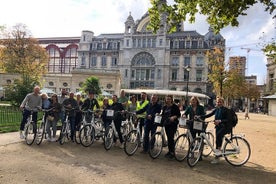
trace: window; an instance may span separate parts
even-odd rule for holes
[[[54,82],[51,81],[47,84],[49,84],[49,86],[54,86]]]
[[[184,57],[184,68],[186,66],[190,66],[191,65],[190,61],[190,57]]]
[[[196,70],[196,81],[202,81],[202,70]]]
[[[97,57],[96,56],[92,56],[89,68],[94,67],[97,65]]]
[[[163,44],[163,39],[159,39],[159,45],[162,46]]]
[[[157,78],[160,79],[161,79],[161,69],[158,69],[157,74]]]
[[[103,67],[107,66],[106,65],[106,57],[104,56],[102,56],[101,65]]]
[[[172,73],[171,77],[172,81],[176,81],[177,80],[177,76],[178,72],[177,69],[173,69],[172,72]]]
[[[191,42],[190,41],[186,41],[186,48],[191,48]]]
[[[152,41],[152,48],[156,48],[156,40],[155,37]]]
[[[85,56],[82,56],[81,61],[81,66],[85,66]]]
[[[112,57],[111,66],[117,66],[117,57]]]
[[[192,48],[197,48],[198,46],[198,42],[196,41],[192,41]]]
[[[128,77],[128,69],[125,69],[125,77]]]
[[[172,66],[179,66],[179,57],[176,57],[176,56],[172,58],[172,64],[171,62]]]
[[[202,57],[197,57],[196,62],[196,66],[203,66],[204,62],[204,58]]]
[[[126,47],[129,47],[129,39],[127,39],[126,42]]]

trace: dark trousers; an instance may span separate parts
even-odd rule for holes
[[[177,124],[175,123],[170,123],[169,125],[165,125],[165,129],[168,141],[168,148],[170,153],[174,155],[175,151],[175,147],[174,136],[176,132],[177,128]]]
[[[226,135],[228,131],[227,131],[225,127],[221,125],[215,127],[216,129],[216,149],[217,149],[221,148],[223,140],[224,135]]]
[[[139,121],[140,119],[140,123],[139,127],[141,135],[142,137],[143,133],[142,130],[143,132],[143,128],[145,124],[145,118],[140,118]]]
[[[20,126],[20,130],[23,131],[24,129],[24,127],[27,122],[27,120],[31,113],[31,111],[24,109],[22,113],[22,120]],[[37,112],[33,112],[32,119],[32,120],[34,123],[34,128],[33,126],[34,133],[36,133],[37,125],[37,114],[38,114]]]
[[[143,150],[147,152],[149,149],[149,139],[150,137],[148,136],[152,136],[155,133],[157,128],[156,124],[155,124],[149,120],[147,120],[145,121],[144,130],[144,135],[143,140],[144,138],[143,146]]]
[[[124,141],[122,135],[121,129],[121,125],[122,121],[119,119],[114,119],[114,123],[116,130],[117,131],[120,142],[121,143],[125,142]]]
[[[75,116],[72,116],[68,117],[68,118],[70,122],[71,135],[71,139],[72,141],[75,136],[75,129],[76,131],[75,126]]]

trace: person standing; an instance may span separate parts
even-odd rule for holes
[[[82,113],[81,109],[82,109],[83,102],[81,98],[81,94],[79,93],[78,92],[76,96],[77,106],[78,106],[76,110],[75,124],[75,128],[76,132],[80,133],[79,132],[80,128],[80,124],[82,120]]]
[[[25,138],[23,134],[24,127],[27,121],[27,118],[30,116],[31,112],[32,111],[33,111],[32,120],[34,123],[34,129],[33,127],[34,133],[36,133],[37,127],[37,118],[38,110],[41,109],[42,105],[42,99],[40,95],[40,88],[39,86],[35,86],[33,89],[33,92],[26,95],[20,106],[20,109],[23,110],[22,116],[22,120],[20,126],[20,138],[23,139]]]
[[[71,132],[71,138],[72,142],[74,142],[75,132],[75,118],[76,114],[75,113],[75,109],[79,108],[78,107],[78,105],[76,99],[74,99],[74,93],[72,92],[69,93],[69,98],[64,100],[63,103],[64,108],[70,111],[69,113],[69,117]]]
[[[141,92],[141,98],[140,102],[137,103],[136,114],[138,119],[140,119],[140,127],[139,127],[141,135],[143,135],[142,129],[143,131],[143,129],[146,116],[146,111],[148,107],[149,103],[149,101],[147,99],[147,94],[145,92]]]
[[[197,97],[193,96],[190,100],[190,104],[186,109],[183,115],[187,118],[189,115],[189,120],[194,120],[194,117],[197,116],[205,115],[205,111],[203,106],[201,104],[200,106],[199,99]],[[192,137],[195,138],[197,132],[199,133],[201,132],[199,132],[195,130],[194,130],[192,125],[189,126]]]
[[[103,100],[102,111],[103,109],[102,118],[102,119],[104,123],[105,130],[107,130],[108,126],[110,125],[112,121],[112,117],[108,117],[107,115],[107,111],[111,109],[111,106],[109,104],[109,100],[106,96]]]
[[[46,128],[48,136],[48,141],[55,142],[56,140],[57,123],[59,119],[59,115],[62,107],[60,103],[58,103],[58,96],[55,94],[54,93],[51,97],[51,102],[49,108],[49,109],[53,108],[54,109],[49,112],[49,116],[53,117],[53,119],[48,119],[47,127]],[[52,133],[51,130],[51,126],[52,128]]]
[[[231,126],[228,122],[228,110],[224,105],[224,99],[221,97],[217,97],[216,100],[216,107],[213,111],[208,114],[199,116],[201,119],[206,118],[208,118],[214,115],[215,115],[215,119],[214,121],[216,132],[216,149],[217,153],[219,153],[221,152],[221,148],[224,135],[230,132],[231,130]],[[219,162],[219,157],[215,157],[215,159],[210,163],[215,164]]]
[[[86,110],[85,111],[89,109],[90,110],[94,111],[95,107],[97,108],[95,109],[99,109],[100,107],[98,102],[94,97],[94,93],[93,91],[89,91],[88,94],[88,98],[85,99],[82,106],[82,110]]]
[[[117,131],[120,143],[119,147],[122,148],[124,148],[123,142],[124,142],[122,135],[121,128],[122,120],[123,116],[122,118],[122,113],[124,110],[124,108],[122,104],[118,102],[118,98],[117,95],[113,95],[112,97],[113,103],[111,106],[111,109],[114,110],[114,123],[116,130]],[[116,137],[114,141],[116,144]]]
[[[151,103],[150,103],[146,112],[146,118],[144,128],[143,145],[143,151],[142,149],[141,153],[148,153],[149,149],[149,135],[151,135],[151,136],[156,132],[157,126],[154,122],[155,116],[156,114],[160,114],[162,108],[160,104],[158,104],[158,99],[157,95],[153,94],[151,97]]]
[[[168,141],[168,147],[169,151],[168,152],[165,156],[166,158],[173,159],[175,156],[175,147],[174,136],[176,132],[178,124],[179,123],[178,118],[181,116],[179,108],[173,101],[173,97],[169,95],[167,95],[165,101],[165,105],[163,106],[161,115],[162,117],[161,122],[165,129]]]
[[[65,110],[63,106],[63,104],[64,100],[68,99],[67,94],[69,93],[65,90],[67,89],[63,89],[62,88],[61,93],[58,97],[58,101],[62,106],[59,116],[60,121],[61,119],[62,124],[64,123],[65,117]]]
[[[118,102],[122,104],[125,110],[128,109],[128,98],[125,94],[125,92],[123,89],[120,94],[120,97],[118,98]]]

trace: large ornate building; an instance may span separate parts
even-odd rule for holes
[[[118,94],[121,88],[130,88],[169,89],[189,91],[203,93],[212,96],[212,86],[208,82],[207,75],[209,71],[208,66],[208,59],[206,56],[206,52],[218,47],[225,50],[225,39],[219,34],[215,34],[211,28],[204,36],[195,31],[185,31],[183,25],[180,25],[177,31],[173,33],[167,33],[167,28],[164,20],[161,27],[156,34],[146,29],[149,22],[149,16],[147,12],[141,19],[135,21],[130,13],[126,19],[124,33],[115,33],[94,35],[93,31],[82,31],[81,37],[39,38],[39,43],[48,51],[50,58],[48,66],[48,74],[44,76],[44,86],[58,92],[63,88],[75,92],[79,91],[81,85],[88,76],[96,76],[99,78],[101,87],[105,91]]]

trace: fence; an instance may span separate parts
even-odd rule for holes
[[[22,112],[19,108],[19,107],[5,105],[1,105],[0,108],[0,133],[5,132],[11,131],[15,131],[19,129],[19,127],[21,120],[22,116]]]

